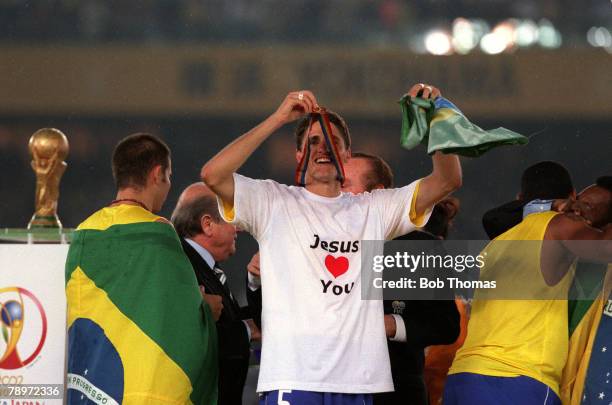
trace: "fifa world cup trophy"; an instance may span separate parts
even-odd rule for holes
[[[31,166],[35,173],[36,179],[35,212],[28,225],[28,229],[37,228],[61,228],[62,226],[57,214],[60,180],[67,167],[65,160],[68,154],[69,146],[67,138],[61,131],[51,128],[45,128],[37,131],[32,135],[29,141],[29,149],[32,157]]]

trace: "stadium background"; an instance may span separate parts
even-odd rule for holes
[[[422,148],[411,152],[399,148],[400,111],[396,101],[416,81],[434,84],[474,122],[485,128],[503,126],[530,136],[529,146],[496,149],[479,159],[463,159],[464,186],[457,194],[463,204],[450,237],[461,239],[485,239],[480,220],[485,210],[515,197],[523,168],[544,158],[557,160],[568,166],[578,190],[593,182],[596,177],[611,172],[612,77],[609,68],[612,55],[612,5],[609,0],[570,1],[566,0],[417,0],[252,1],[188,0],[107,1],[97,0],[2,0],[0,10],[0,228],[25,227],[34,209],[34,174],[30,168],[27,142],[33,131],[46,126],[63,130],[70,142],[69,166],[62,180],[58,213],[65,227],[76,227],[86,216],[110,202],[115,196],[110,167],[111,149],[120,138],[140,130],[161,135],[173,150],[173,185],[162,214],[169,217],[181,189],[197,179],[200,167],[220,148],[273,112],[288,91],[306,88],[313,90],[321,104],[346,116],[353,136],[354,149],[381,154],[394,169],[398,186],[429,173],[430,161]],[[241,169],[245,175],[291,183],[295,164],[291,125],[269,139]],[[225,265],[233,291],[244,301],[245,266],[257,246],[248,235],[240,234],[237,254]]]

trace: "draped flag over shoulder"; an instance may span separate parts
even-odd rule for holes
[[[66,290],[68,306],[68,350],[67,403],[126,404],[217,404],[217,345],[215,324],[208,306],[204,305],[192,267],[185,256],[173,227],[162,219],[139,207],[130,205],[120,205],[105,208],[95,213],[79,226],[73,237],[66,264]]]
[[[593,266],[579,262],[576,271],[574,286],[579,285],[580,291],[571,295],[586,297],[583,299],[570,301],[568,306],[569,324],[569,341],[568,358],[564,369],[560,388],[563,405],[598,404],[609,398],[612,393],[610,382],[612,376],[610,368],[612,353],[612,299],[610,295],[612,287],[612,266],[608,266],[607,274],[603,283],[601,282],[606,267],[598,269]],[[600,292],[594,295],[592,290],[596,288]],[[594,277],[595,272],[599,272],[599,277]],[[585,299],[594,296],[594,299]]]
[[[405,95],[399,100],[402,110],[401,146],[409,150],[420,144],[426,145],[429,154],[439,151],[471,157],[478,157],[496,146],[526,144],[529,140],[524,136],[504,128],[485,130],[471,123],[455,105],[443,97],[438,97],[434,101]]]

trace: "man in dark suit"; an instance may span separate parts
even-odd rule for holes
[[[538,204],[532,209],[547,210],[552,206],[552,190],[560,184],[571,184],[571,178],[568,170],[556,170],[561,164],[551,161],[542,161],[528,167],[522,174],[521,181],[521,189],[514,200],[489,210],[484,214],[482,220],[483,226],[490,239],[493,239],[520,223],[523,219],[524,215],[533,211],[525,212],[526,205],[536,199],[534,195],[540,195],[545,196],[539,199],[540,204]],[[559,172],[563,173],[563,175],[555,175]]]
[[[217,311],[221,312],[216,323],[219,341],[219,405],[242,404],[242,394],[248,370],[251,340],[260,339],[259,331],[251,319],[243,320],[241,308],[229,289],[226,281],[227,277],[218,264],[224,261],[235,252],[236,227],[222,220],[218,212],[216,197],[203,183],[194,183],[184,190],[172,215],[172,221],[181,240],[183,248],[193,267],[199,284],[206,300],[212,302],[213,312]]]

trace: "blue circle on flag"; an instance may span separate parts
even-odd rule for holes
[[[68,332],[68,373],[72,375],[68,379],[67,404],[81,404],[94,403],[83,391],[89,392],[90,395],[103,395],[101,392],[111,397],[118,403],[122,403],[124,387],[124,369],[118,352],[104,333],[103,329],[90,319],[80,318],[74,321]]]

